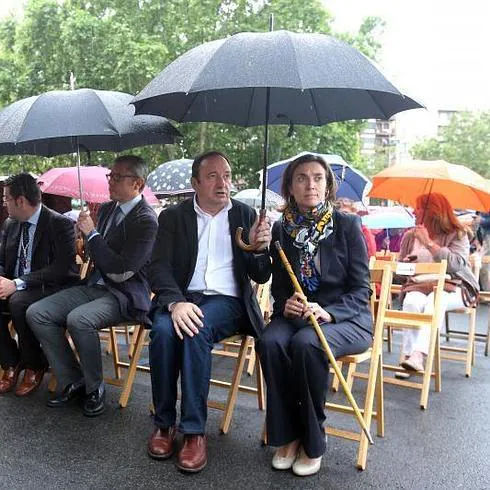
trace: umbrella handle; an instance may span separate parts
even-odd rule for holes
[[[243,227],[239,227],[236,229],[235,236],[235,240],[239,248],[243,250],[248,252],[252,252],[256,250],[256,247],[252,245],[248,244],[245,243],[242,238],[243,231]],[[266,211],[265,209],[261,209],[259,214],[260,218],[259,222],[263,221],[266,217]]]

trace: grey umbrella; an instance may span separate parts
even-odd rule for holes
[[[191,185],[191,177],[193,160],[187,159],[180,159],[166,162],[160,165],[148,175],[147,184],[151,189],[155,195],[162,196],[172,196],[190,193],[194,191]]]
[[[146,86],[133,100],[137,114],[159,114],[180,122],[203,121],[228,123],[246,126],[265,125],[265,137],[263,167],[263,200],[265,205],[266,174],[269,124],[298,124],[321,125],[336,121],[367,118],[387,119],[398,112],[423,106],[403,94],[385,78],[369,59],[353,47],[330,36],[319,34],[301,34],[281,30],[267,33],[240,33],[228,38],[205,43],[183,54],[169,65]]]
[[[182,135],[164,117],[148,116],[134,116],[134,108],[130,103],[133,97],[126,93],[88,89],[80,89],[69,91],[52,91],[17,101],[0,111],[0,154],[33,154],[47,157],[75,152],[80,146],[90,151],[103,150],[119,152],[130,148],[152,144],[163,144],[174,143],[176,139]]]

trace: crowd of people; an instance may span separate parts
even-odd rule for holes
[[[335,356],[364,352],[372,342],[372,320],[369,304],[369,255],[375,254],[377,238],[371,237],[352,208],[336,201],[336,178],[322,157],[306,154],[291,162],[283,174],[282,193],[285,203],[280,217],[272,227],[250,207],[231,198],[232,164],[224,153],[212,151],[196,157],[191,170],[195,197],[161,211],[158,219],[142,195],[148,169],[143,159],[130,155],[117,157],[108,178],[111,201],[102,205],[95,220],[88,211],[80,211],[76,224],[92,267],[81,283],[76,268],[75,230],[70,219],[41,205],[41,194],[34,178],[25,173],[10,177],[5,184],[4,201],[10,216],[5,225],[0,252],[0,309],[10,315],[18,340],[12,339],[7,316],[0,316],[0,363],[4,372],[0,380],[0,395],[13,391],[21,398],[38,389],[49,366],[57,378],[60,389],[46,404],[54,410],[82,400],[84,416],[97,417],[106,410],[99,329],[125,321],[143,322],[151,329],[149,347],[153,401],[155,406],[154,427],[147,442],[150,457],[164,461],[177,452],[177,468],[192,473],[204,469],[208,459],[206,432],[207,408],[213,344],[237,332],[254,335],[267,386],[267,432],[269,443],[276,447],[271,466],[303,476],[318,473],[327,444],[324,428],[329,365],[314,330],[308,327],[307,317],[314,314]],[[468,266],[469,241],[442,195],[421,196],[416,209],[417,226],[399,240],[390,231],[380,240],[385,248],[400,246],[400,260],[448,261],[448,273],[464,280],[459,290],[445,295],[446,308],[465,304],[465,283],[474,294],[479,287]],[[422,369],[427,343],[427,332],[404,334],[403,365],[408,371]],[[265,283],[272,277],[273,313],[267,329],[250,281]],[[295,290],[270,241],[280,242],[304,291],[305,298]],[[427,312],[431,306],[431,295],[407,291],[402,309]],[[253,251],[238,248],[234,238],[239,226]],[[180,415],[176,407],[179,378],[181,396]],[[184,437],[179,445],[177,432]]]

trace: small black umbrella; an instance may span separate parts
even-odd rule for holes
[[[134,116],[134,108],[130,103],[133,97],[126,93],[88,89],[79,89],[68,91],[52,91],[17,101],[0,111],[0,154],[30,154],[50,157],[57,155],[77,152],[79,146],[90,151],[102,150],[119,152],[130,148],[152,144],[163,144],[174,143],[176,139],[182,135],[165,118],[152,116]]]
[[[163,117],[134,115],[134,108],[130,103],[133,97],[129,94],[119,92],[88,89],[65,91],[52,91],[17,101],[0,111],[0,154],[29,154],[49,157],[62,154],[78,153],[77,165],[80,169],[80,147],[87,151],[102,150],[119,152],[130,148],[154,144],[165,144],[174,143],[176,139],[182,135]],[[79,171],[80,198],[83,203],[82,179]]]
[[[262,196],[264,209],[268,158],[268,124],[298,124],[321,125],[336,121],[367,118],[387,119],[398,112],[423,106],[398,91],[381,73],[368,58],[351,46],[330,36],[319,34],[301,34],[281,30],[267,33],[240,33],[228,38],[205,43],[183,54],[169,65],[146,86],[133,100],[137,114],[159,114],[180,122],[220,122],[246,126],[265,125]]]
[[[194,160],[188,159],[180,159],[166,162],[160,165],[156,168],[148,175],[147,184],[151,189],[155,195],[162,196],[172,196],[190,193],[194,191],[191,185],[192,164]]]

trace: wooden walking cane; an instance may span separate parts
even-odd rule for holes
[[[370,444],[374,444],[372,437],[354,398],[348,385],[336,361],[325,337],[314,315],[310,314],[308,318],[314,329],[326,354],[330,364],[338,378],[346,396],[356,416],[358,422],[365,434]],[[278,251],[281,260],[289,275],[294,287],[295,291],[302,295],[302,300],[305,306],[308,306],[307,300],[304,294],[297,278],[283,250],[279,241],[275,241],[275,246]]]

